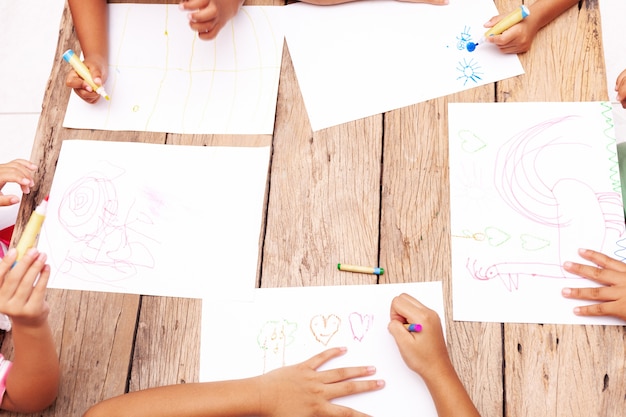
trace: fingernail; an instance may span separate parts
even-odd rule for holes
[[[6,256],[15,256],[17,252],[16,248],[10,248],[6,254]]]
[[[376,372],[376,368],[373,366],[369,366],[366,368],[368,373],[370,374],[374,374]]]
[[[26,185],[30,185],[31,181],[30,179],[25,177],[21,180],[21,184]]]
[[[36,248],[31,248],[26,252],[26,256],[27,255],[34,258],[38,252]]]
[[[178,4],[178,6],[180,10],[184,10],[184,5],[182,2]]]
[[[567,296],[571,295],[572,291],[571,288],[563,288],[562,291],[562,295]]]
[[[578,307],[575,307],[573,310],[574,314],[579,315],[581,311],[582,310]]]
[[[10,201],[10,204],[17,204],[20,200],[16,196],[12,196],[9,201]]]
[[[572,267],[573,264],[571,263],[573,262],[567,261],[565,262],[564,262],[563,266],[564,268],[568,268]]]
[[[192,13],[189,13],[188,16],[189,21],[194,22],[196,21],[193,19]]]
[[[38,260],[45,263],[46,259],[47,259],[47,255],[44,253],[40,253],[38,257],[37,256],[37,260]]]
[[[383,380],[377,380],[376,382],[378,387],[382,388],[383,387],[385,386],[385,381]]]

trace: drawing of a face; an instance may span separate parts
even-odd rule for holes
[[[312,318],[310,322],[310,328],[316,340],[326,346],[329,342],[332,337],[338,332],[341,321],[339,317],[333,314],[325,316],[321,315],[317,315]]]

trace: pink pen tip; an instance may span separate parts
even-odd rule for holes
[[[48,195],[43,199],[46,201],[50,200],[49,199],[49,195]]]

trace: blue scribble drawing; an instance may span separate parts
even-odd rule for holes
[[[464,87],[470,79],[477,84],[479,80],[482,80],[481,76],[483,73],[477,70],[481,68],[478,64],[473,58],[468,61],[464,57],[463,60],[458,62],[457,70],[461,72],[461,75],[456,80],[463,80]]]
[[[469,33],[471,28],[467,26],[466,25],[461,33],[461,34],[456,37],[458,41],[457,44],[457,49],[461,50],[465,50],[466,48],[467,43],[472,40],[471,34]]]

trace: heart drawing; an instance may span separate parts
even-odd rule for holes
[[[354,339],[361,342],[369,330],[373,323],[373,316],[368,314],[362,314],[354,312],[349,315],[349,320],[352,332]]]
[[[326,316],[322,315],[317,315],[312,318],[310,322],[310,328],[316,340],[326,346],[330,340],[338,331],[341,323],[341,319],[337,316],[332,314]]]

